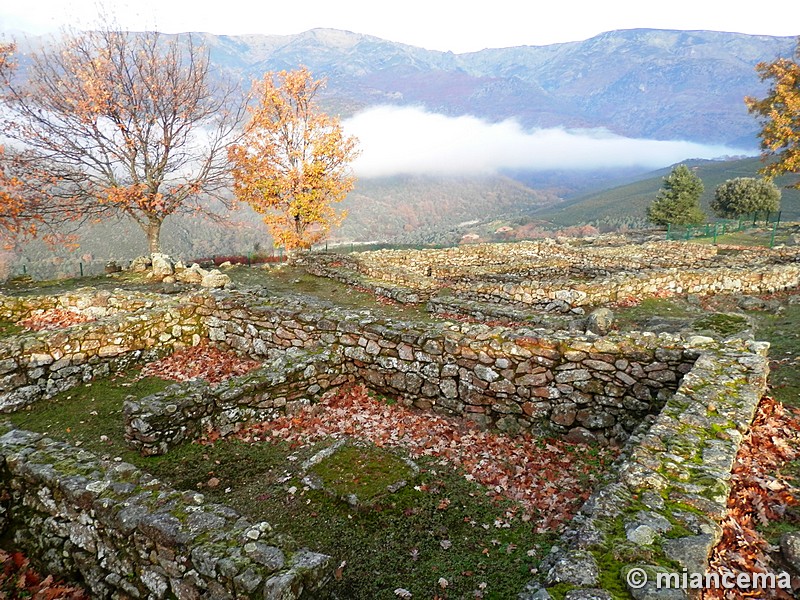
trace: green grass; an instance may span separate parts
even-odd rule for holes
[[[83,447],[99,455],[120,456],[128,460],[138,455],[128,449],[123,440],[124,429],[122,410],[123,401],[129,394],[139,398],[155,393],[174,383],[155,378],[135,379],[136,372],[132,372],[86,383],[61,393],[49,399],[44,399],[6,417],[17,427],[46,434],[50,437]]]
[[[703,314],[701,309],[689,305],[684,301],[678,298],[670,299],[644,298],[639,305],[614,309],[615,318],[621,330],[640,330],[649,318],[656,317],[689,318]]]
[[[372,445],[361,444],[355,445],[347,444],[309,470],[309,473],[318,477],[324,489],[338,498],[347,498],[354,495],[360,503],[370,504],[390,493],[387,488],[402,481],[409,482],[416,476],[410,465],[394,454]]]
[[[97,275],[81,277],[73,277],[60,279],[36,280],[28,276],[23,276],[12,278],[0,284],[0,293],[15,296],[54,295],[66,293],[85,287],[91,287],[97,290],[104,289],[112,290],[116,288],[123,288],[127,290],[156,291],[161,283],[147,280],[142,273],[123,271],[112,276],[104,275]]]
[[[755,335],[756,339],[768,341],[771,345],[769,352],[771,361],[770,383],[771,387],[770,394],[777,400],[787,406],[800,407],[800,304],[787,306],[781,314],[755,313],[750,313],[756,319],[756,328]]]
[[[20,326],[13,322],[9,321],[4,321],[0,320],[0,338],[13,336],[22,333],[27,330],[24,327]]]
[[[392,318],[430,322],[432,316],[425,311],[424,307],[382,304],[377,302],[372,294],[355,289],[334,279],[310,275],[302,267],[287,265],[267,268],[239,266],[224,270],[240,288],[255,287],[263,287],[269,294],[274,296],[301,295],[332,303],[343,308],[354,310],[369,310],[377,314]]]
[[[740,315],[717,313],[700,318],[692,324],[697,331],[709,330],[725,337],[741,332],[748,328],[749,324],[747,319]]]
[[[772,239],[772,231],[771,226],[767,228],[761,227],[725,234],[717,236],[716,243],[713,237],[692,238],[689,241],[693,243],[704,244],[733,245],[737,246],[760,247],[768,247]],[[778,245],[787,241],[790,235],[790,229],[778,229],[775,234],[774,245]]]

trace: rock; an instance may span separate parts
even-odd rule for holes
[[[687,346],[692,347],[702,346],[714,343],[714,339],[710,337],[706,336],[699,335],[695,335],[690,337],[687,341]]]
[[[538,584],[533,583],[529,583],[523,591],[517,595],[517,600],[552,600],[552,596],[548,593],[546,589],[539,587]]]
[[[792,532],[783,535],[780,541],[780,545],[783,556],[790,566],[798,573],[800,573],[800,532]]]
[[[737,307],[744,310],[760,310],[764,308],[767,303],[763,300],[753,296],[749,296],[745,295],[740,297],[737,301]]]
[[[577,406],[573,403],[565,403],[567,404],[556,406],[551,413],[551,420],[556,424],[568,427],[574,423],[577,415]]]
[[[655,540],[655,532],[652,528],[645,524],[637,523],[626,526],[626,538],[630,541],[641,546],[650,546]]]
[[[572,590],[566,593],[565,600],[614,600],[612,594],[606,590],[594,588],[586,588],[588,589]]]
[[[691,573],[704,573],[708,565],[708,557],[712,548],[716,545],[716,540],[714,536],[710,534],[697,535],[665,540],[662,545],[664,551],[667,556],[678,563],[682,567],[686,568]]]
[[[638,545],[650,545],[655,541],[657,534],[665,533],[670,530],[672,526],[668,519],[654,512],[639,511],[632,522],[626,523],[625,528],[626,536],[628,540]]]
[[[613,312],[607,308],[598,308],[591,312],[587,319],[586,327],[587,331],[598,335],[605,335],[610,332],[615,320]]]
[[[121,271],[122,267],[118,265],[116,261],[110,260],[112,261],[107,262],[105,266],[105,273],[108,274],[116,273]]]
[[[207,275],[207,271],[203,270],[199,265],[195,263],[189,268],[179,272],[177,272],[175,276],[178,281],[191,284],[200,284],[205,276]]]
[[[575,427],[569,431],[565,437],[566,441],[573,443],[583,443],[590,444],[596,442],[597,440],[596,436],[591,432],[589,430],[582,427]]]
[[[800,233],[792,233],[784,243],[784,245],[789,246],[796,246],[800,245]]]
[[[162,280],[168,276],[172,276],[174,272],[174,268],[172,260],[168,255],[160,253],[154,253],[151,257],[153,279]]]
[[[552,567],[547,571],[546,582],[549,587],[562,583],[577,586],[591,586],[596,585],[599,577],[599,569],[594,557],[589,551],[574,550],[566,553],[556,560]]]
[[[207,288],[222,288],[231,283],[231,279],[228,275],[221,273],[219,270],[215,269],[206,274],[202,279],[200,283],[201,286]]]
[[[132,260],[130,265],[129,270],[133,272],[145,272],[152,264],[152,259],[148,256],[141,256]]]

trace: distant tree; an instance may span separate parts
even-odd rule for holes
[[[800,173],[800,37],[794,55],[794,59],[780,58],[770,63],[762,62],[755,66],[762,80],[771,80],[771,86],[767,97],[761,100],[750,97],[745,98],[749,111],[759,117],[762,124],[762,129],[759,135],[761,139],[762,159],[766,164],[759,172],[769,180],[786,173],[795,174]],[[787,187],[800,188],[800,179]],[[767,162],[771,157],[776,160]]]
[[[331,228],[340,224],[345,215],[335,211],[333,204],[340,202],[353,187],[355,180],[348,165],[357,155],[356,138],[345,136],[338,120],[321,112],[315,102],[315,97],[324,81],[313,80],[309,69],[303,68],[292,72],[268,73],[256,86],[259,105],[253,108],[242,142],[231,147],[229,154],[233,164],[234,190],[238,199],[249,204],[262,215],[276,243],[290,251],[307,248],[326,237]]]
[[[161,226],[167,217],[181,210],[204,211],[209,196],[223,200],[230,185],[226,148],[245,111],[237,97],[238,89],[231,85],[212,83],[208,52],[194,45],[190,37],[166,39],[157,33],[126,33],[109,26],[97,31],[66,35],[61,43],[41,49],[32,56],[26,81],[17,81],[7,75],[3,77],[5,114],[0,124],[5,135],[14,141],[16,184],[20,193],[38,197],[41,204],[58,208],[63,216],[101,218],[119,215],[133,219],[145,231],[150,252],[159,251]]]
[[[650,222],[659,225],[689,225],[702,223],[706,217],[700,206],[699,199],[705,189],[701,179],[687,167],[682,164],[675,167],[668,176],[666,176],[654,202],[648,207],[647,217]]]
[[[781,192],[775,185],[762,179],[750,178],[735,178],[720,184],[715,191],[715,197],[711,204],[711,208],[717,216],[731,218],[753,213],[757,211],[761,212],[765,211],[774,212],[778,210],[780,206]]]

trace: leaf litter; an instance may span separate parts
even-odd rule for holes
[[[236,433],[236,437],[245,442],[263,442],[276,437],[301,446],[324,438],[349,436],[371,442],[377,446],[403,449],[413,458],[432,457],[461,471],[465,478],[485,487],[485,495],[493,500],[510,499],[517,502],[521,509],[508,515],[534,521],[537,532],[553,531],[573,516],[589,496],[605,470],[617,456],[618,448],[572,444],[562,440],[538,438],[528,433],[516,435],[478,429],[474,423],[372,399],[363,385],[341,389],[315,406],[306,407],[295,415],[278,417],[272,421],[249,426]],[[439,510],[446,510],[448,504],[443,501]],[[495,527],[504,527],[508,523],[497,522]],[[209,441],[219,437],[210,432]]]

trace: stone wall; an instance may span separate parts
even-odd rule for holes
[[[150,309],[163,302],[163,297],[153,294],[120,290],[98,290],[94,288],[82,288],[77,290],[57,295],[8,295],[0,294],[0,319],[15,322],[45,311],[55,309],[68,310],[95,319],[106,317],[121,312],[132,312],[144,309]]]
[[[234,431],[244,423],[268,421],[280,414],[290,414],[315,401],[323,394],[346,380],[341,368],[343,358],[340,352],[330,351],[311,353],[298,350],[288,350],[280,357],[244,376],[236,377],[216,385],[201,381],[194,381],[172,386],[166,390],[142,399],[126,401],[124,405],[125,437],[129,446],[146,456],[163,454],[179,444],[196,439],[209,428],[217,429],[223,436]]]
[[[0,339],[0,412],[9,412],[41,398],[50,397],[82,381],[87,381],[135,363],[153,359],[188,345],[196,345],[207,336],[207,329],[201,318],[195,314],[196,304],[168,302],[157,305],[140,299],[127,304],[124,311],[119,303],[110,316],[100,320],[54,331],[31,332]],[[141,309],[130,313],[127,309],[141,304]]]
[[[218,292],[210,295],[198,294],[192,298],[207,321],[211,341],[254,357],[276,357],[283,348],[326,348],[340,350],[344,360],[341,371],[353,381],[362,381],[378,392],[397,397],[420,408],[442,411],[507,431],[536,430],[544,426],[580,439],[624,439],[643,416],[659,410],[699,353],[678,336],[643,334],[603,337],[479,325],[438,323],[425,325],[380,319],[361,313],[307,303],[274,305],[244,293]]]
[[[452,290],[464,298],[486,301],[517,303],[532,305],[545,310],[570,310],[575,308],[606,304],[629,298],[646,298],[665,293],[678,295],[695,294],[703,295],[716,294],[750,294],[771,293],[800,286],[800,264],[783,264],[766,266],[731,268],[697,269],[674,268],[651,270],[636,274],[624,273],[585,282],[576,282],[564,279],[543,281],[525,279],[506,283],[487,280],[464,279],[449,283]]]
[[[321,254],[305,258],[304,263],[306,271],[315,276],[330,278],[355,288],[367,291],[377,296],[391,299],[404,304],[418,304],[427,300],[436,289],[432,282],[414,274],[403,271],[398,268],[388,268],[380,272],[380,278],[369,277],[369,271],[365,272],[360,263],[352,259],[338,255]]]
[[[546,311],[583,313],[586,307],[606,304],[631,297],[642,298],[661,294],[770,293],[800,285],[800,251],[796,249],[736,249],[720,253],[718,247],[680,242],[654,242],[637,245],[603,245],[601,237],[596,244],[557,243],[553,240],[499,244],[485,244],[441,250],[399,251],[383,250],[346,256],[314,255],[307,259],[309,272],[368,289],[374,293],[402,302],[434,300],[446,304],[449,297],[462,300],[516,305]],[[437,292],[447,289],[448,297],[439,298]]]
[[[704,352],[650,427],[631,438],[624,452],[616,478],[593,494],[539,568],[540,578],[530,583],[520,600],[546,600],[552,596],[546,588],[556,588],[559,597],[608,599],[629,596],[636,599],[673,600],[689,597],[685,589],[656,589],[656,573],[705,573],[709,555],[721,536],[721,521],[726,517],[732,467],[741,443],[752,421],[757,407],[766,390],[768,363],[766,356],[767,344],[737,341]],[[628,586],[626,574],[634,568],[642,569],[650,582],[639,588]]]
[[[0,481],[5,492],[0,500],[0,535],[11,535],[15,545],[39,559],[48,573],[83,583],[93,598],[135,599],[222,600],[237,598],[262,598],[266,600],[290,600],[311,595],[331,577],[333,566],[329,556],[298,549],[290,539],[276,531],[266,522],[252,523],[228,507],[206,502],[200,493],[175,491],[129,464],[100,461],[90,453],[33,433],[16,430],[0,423]]]

